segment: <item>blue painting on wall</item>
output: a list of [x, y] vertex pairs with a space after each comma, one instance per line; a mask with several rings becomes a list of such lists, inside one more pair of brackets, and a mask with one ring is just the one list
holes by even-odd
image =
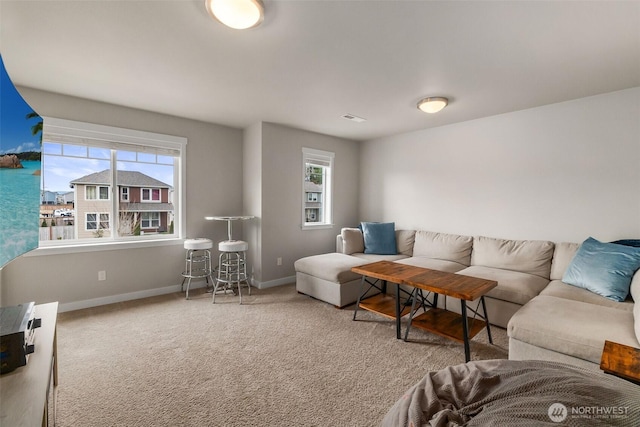
[[0, 267], [20, 255], [37, 247], [39, 239], [40, 199], [41, 147], [42, 119], [24, 100], [11, 81], [0, 55], [0, 210]]

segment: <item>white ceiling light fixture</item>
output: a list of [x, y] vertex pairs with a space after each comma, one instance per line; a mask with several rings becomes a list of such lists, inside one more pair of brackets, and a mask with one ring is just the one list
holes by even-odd
[[448, 105], [448, 99], [444, 97], [428, 97], [419, 101], [417, 105], [418, 109], [426, 113], [436, 113], [440, 111]]
[[208, 12], [212, 17], [228, 27], [235, 29], [249, 29], [257, 26], [264, 20], [264, 6], [262, 0], [205, 0], [205, 5]]

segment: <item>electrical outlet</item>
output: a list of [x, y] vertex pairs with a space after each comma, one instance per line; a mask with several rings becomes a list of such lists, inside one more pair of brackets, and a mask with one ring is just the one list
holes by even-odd
[[278, 257], [277, 260], [277, 266], [281, 266], [282, 264], [282, 257]]
[[99, 271], [98, 274], [98, 280], [101, 281], [105, 281], [106, 279], [106, 271]]

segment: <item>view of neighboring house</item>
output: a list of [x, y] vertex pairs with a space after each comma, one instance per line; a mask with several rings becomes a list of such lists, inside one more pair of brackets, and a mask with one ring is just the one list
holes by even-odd
[[49, 191], [43, 191], [41, 194], [41, 204], [46, 205], [55, 204], [57, 199], [58, 194], [57, 192]]
[[112, 227], [117, 227], [118, 235], [122, 236], [149, 233], [165, 232], [170, 229], [173, 218], [172, 186], [137, 171], [117, 171], [117, 178], [118, 212], [117, 223], [111, 216], [113, 202], [111, 198], [111, 170], [105, 170], [70, 181], [75, 193], [76, 223], [76, 238], [105, 237], [111, 236]]
[[322, 221], [323, 185], [309, 181], [305, 181], [304, 185], [305, 221], [308, 222], [318, 222]]
[[57, 192], [45, 190], [41, 192], [41, 205], [72, 205], [74, 202], [74, 191], [61, 192]]

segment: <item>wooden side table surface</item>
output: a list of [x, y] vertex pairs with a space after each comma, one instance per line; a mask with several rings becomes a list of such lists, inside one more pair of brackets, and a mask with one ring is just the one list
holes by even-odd
[[600, 369], [607, 373], [620, 377], [640, 385], [640, 349], [625, 345], [609, 341], [605, 341], [604, 347], [601, 359]]

